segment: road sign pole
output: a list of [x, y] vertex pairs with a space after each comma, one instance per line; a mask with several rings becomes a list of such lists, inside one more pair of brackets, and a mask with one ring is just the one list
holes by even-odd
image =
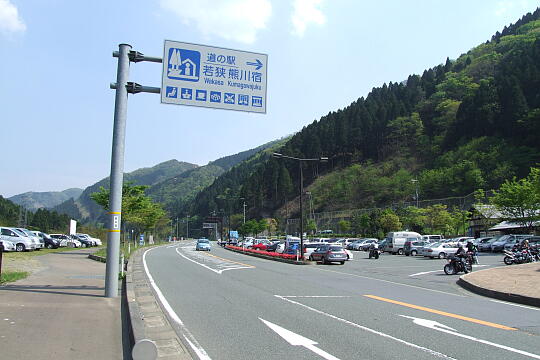
[[128, 98], [127, 85], [129, 74], [129, 52], [131, 49], [131, 45], [120, 43], [118, 57], [117, 82], [115, 107], [110, 180], [109, 214], [108, 218], [109, 222], [107, 241], [107, 254], [105, 288], [105, 296], [111, 298], [118, 296], [118, 284], [120, 239], [121, 211], [124, 161], [125, 133], [127, 114], [127, 102]]

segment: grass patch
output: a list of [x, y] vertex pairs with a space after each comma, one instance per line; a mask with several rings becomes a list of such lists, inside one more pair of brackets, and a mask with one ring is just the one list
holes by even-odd
[[35, 251], [15, 252], [4, 252], [3, 255], [6, 258], [16, 260], [26, 260], [32, 258], [36, 256], [40, 256], [52, 253], [71, 251], [81, 249], [81, 248], [62, 247], [55, 249], [43, 249]]
[[29, 274], [28, 272], [24, 271], [2, 271], [2, 273], [0, 279], [0, 284], [2, 284], [16, 281], [22, 279], [26, 278]]

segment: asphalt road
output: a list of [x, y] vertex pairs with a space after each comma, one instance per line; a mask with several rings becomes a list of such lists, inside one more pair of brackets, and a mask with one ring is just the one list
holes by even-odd
[[[441, 272], [446, 260], [386, 255], [377, 260], [368, 260], [365, 252], [354, 252], [355, 259], [343, 265], [323, 265], [301, 266], [271, 261], [231, 252], [214, 246], [210, 253], [196, 252], [193, 243], [182, 244], [148, 250], [144, 257], [147, 271], [155, 283], [156, 288], [177, 332], [187, 340], [201, 359], [415, 359], [540, 359], [540, 309], [495, 301], [471, 294], [455, 285], [458, 276], [448, 276]], [[485, 268], [502, 265], [500, 255], [481, 255], [480, 264]]]

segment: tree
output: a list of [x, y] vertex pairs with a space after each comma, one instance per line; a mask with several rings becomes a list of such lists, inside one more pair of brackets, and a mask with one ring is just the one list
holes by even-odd
[[[123, 184], [122, 193], [122, 218], [124, 222], [128, 222], [144, 229], [150, 229], [155, 227], [159, 220], [163, 218], [166, 214], [159, 203], [154, 203], [149, 197], [145, 195], [145, 190], [149, 187], [144, 185], [134, 185], [128, 182]], [[107, 211], [109, 211], [109, 189], [105, 189], [104, 187], [100, 187], [100, 191], [91, 194], [90, 197]]]
[[507, 180], [502, 184], [498, 191], [494, 191], [494, 196], [490, 199], [491, 203], [499, 209], [506, 220], [512, 222], [525, 226], [532, 230], [534, 223], [540, 219], [540, 168], [531, 168], [529, 175], [525, 178], [518, 180], [514, 177], [511, 181]]
[[341, 233], [348, 233], [351, 229], [351, 222], [346, 220], [340, 220], [338, 223], [339, 228]]
[[402, 224], [399, 217], [391, 210], [387, 208], [381, 215], [378, 220], [380, 227], [384, 234], [393, 231], [397, 231], [402, 229]]
[[425, 209], [425, 213], [426, 219], [425, 227], [428, 232], [434, 234], [448, 234], [452, 232], [452, 216], [448, 211], [446, 205], [439, 204], [435, 204]]

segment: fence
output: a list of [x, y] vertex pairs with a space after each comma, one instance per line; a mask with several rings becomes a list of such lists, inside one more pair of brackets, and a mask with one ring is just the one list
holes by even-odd
[[[353, 217], [360, 214], [367, 213], [377, 209], [386, 209], [390, 208], [394, 210], [411, 206], [417, 206], [417, 201], [404, 201], [402, 202], [395, 202], [384, 207], [344, 210], [327, 212], [314, 213], [308, 218], [316, 222], [316, 229], [323, 230], [329, 229], [338, 232], [338, 223], [343, 220], [351, 221]], [[434, 199], [418, 200], [418, 208], [426, 208], [438, 204], [446, 205], [448, 209], [456, 208], [462, 210], [469, 210], [477, 201], [474, 193], [459, 197], [450, 197], [438, 199]], [[300, 226], [300, 218], [292, 218], [286, 220], [286, 227], [285, 231], [288, 233], [298, 233]], [[486, 194], [487, 198], [492, 194]]]

